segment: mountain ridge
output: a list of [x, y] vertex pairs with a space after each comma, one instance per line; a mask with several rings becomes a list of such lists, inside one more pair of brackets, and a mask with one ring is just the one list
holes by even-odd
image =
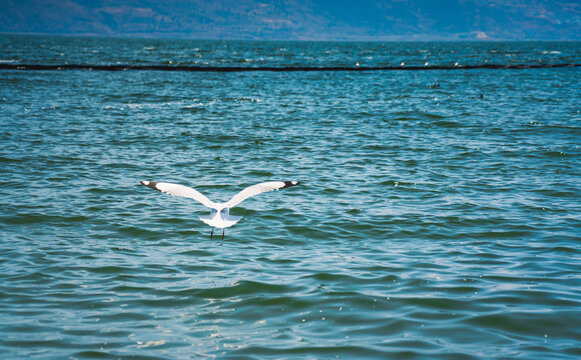
[[356, 2], [341, 0], [274, 1], [245, 0], [235, 1], [169, 0], [161, 2], [150, 0], [135, 0], [130, 2], [118, 0], [30, 0], [26, 1], [0, 0], [0, 33], [20, 33], [141, 37], [217, 39], [308, 40], [581, 40], [581, 2], [568, 0], [551, 1], [529, 0], [496, 1], [492, 0], [444, 0], [436, 2], [423, 0], [398, 0], [386, 1], [360, 0]]

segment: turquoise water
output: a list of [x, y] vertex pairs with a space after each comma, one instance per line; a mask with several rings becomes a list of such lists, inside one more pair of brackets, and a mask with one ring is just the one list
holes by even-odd
[[[578, 359], [581, 355], [581, 68], [552, 69], [341, 72], [186, 73], [155, 71], [0, 71], [0, 351], [5, 359], [185, 359], [194, 358], [521, 359]], [[580, 43], [337, 43], [213, 42], [2, 36], [0, 63], [164, 64], [304, 66], [363, 64], [540, 63], [580, 62]], [[168, 181], [192, 186], [216, 201], [224, 201], [249, 184], [274, 180], [298, 180], [303, 185], [250, 198], [230, 212], [245, 217], [221, 237], [210, 238], [210, 228], [197, 219], [208, 211], [195, 201], [164, 195], [139, 185], [140, 180]]]

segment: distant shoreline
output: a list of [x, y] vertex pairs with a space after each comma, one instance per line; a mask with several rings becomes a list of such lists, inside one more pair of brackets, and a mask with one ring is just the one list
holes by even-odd
[[26, 36], [49, 37], [79, 38], [100, 39], [146, 40], [159, 41], [213, 41], [236, 42], [278, 42], [301, 43], [355, 43], [359, 42], [364, 43], [489, 43], [493, 44], [498, 43], [546, 43], [550, 42], [563, 43], [580, 43], [581, 39], [555, 38], [522, 39], [502, 38], [465, 38], [443, 37], [423, 37], [402, 36], [347, 38], [322, 38], [318, 39], [314, 38], [265, 38], [261, 39], [255, 38], [246, 38], [192, 37], [191, 35], [161, 34], [97, 34], [89, 33], [77, 34], [69, 33], [5, 32], [0, 31], [0, 36]]
[[278, 72], [328, 72], [337, 71], [344, 72], [348, 71], [352, 72], [377, 71], [402, 71], [445, 70], [472, 70], [479, 69], [500, 70], [523, 69], [566, 68], [569, 67], [581, 67], [581, 64], [573, 63], [547, 64], [494, 64], [460, 65], [447, 66], [443, 65], [411, 66], [377, 66], [373, 67], [363, 66], [348, 67], [342, 66], [321, 67], [311, 66], [259, 66], [255, 67], [245, 66], [177, 66], [155, 65], [100, 65], [78, 64], [15, 64], [0, 63], [0, 70], [45, 71], [81, 70], [98, 71], [127, 71], [131, 70], [144, 71], [163, 71], [186, 72], [253, 72], [257, 71]]

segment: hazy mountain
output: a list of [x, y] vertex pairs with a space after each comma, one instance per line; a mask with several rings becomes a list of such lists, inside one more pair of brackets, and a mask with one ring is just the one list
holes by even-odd
[[216, 39], [371, 40], [432, 40], [491, 39], [532, 40], [536, 39], [581, 40], [581, 0], [558, 0], [554, 1], [532, 0], [397, 0], [385, 1], [363, 0], [354, 1], [340, 0], [278, 0], [220, 0], [214, 1], [192, 0], [135, 0], [131, 1], [113, 0], [0, 0], [0, 32], [124, 36], [176, 37]]

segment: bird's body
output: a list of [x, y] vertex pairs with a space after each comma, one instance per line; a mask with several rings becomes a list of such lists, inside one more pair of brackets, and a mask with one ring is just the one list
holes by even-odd
[[219, 228], [223, 229], [234, 225], [243, 217], [235, 216], [229, 214], [229, 209], [237, 205], [247, 198], [264, 192], [281, 189], [293, 186], [299, 185], [301, 182], [291, 181], [281, 181], [260, 183], [246, 188], [237, 194], [227, 202], [221, 203], [214, 203], [205, 196], [193, 188], [177, 184], [161, 182], [145, 181], [141, 181], [141, 184], [148, 187], [171, 195], [184, 197], [193, 199], [212, 209], [210, 215], [202, 216], [199, 219], [213, 228]]
[[211, 209], [211, 214], [204, 216], [200, 216], [200, 220], [212, 227], [221, 228], [225, 228], [230, 227], [237, 223], [243, 217], [239, 216], [234, 216], [229, 214], [229, 208], [224, 208], [218, 211], [217, 209]]

